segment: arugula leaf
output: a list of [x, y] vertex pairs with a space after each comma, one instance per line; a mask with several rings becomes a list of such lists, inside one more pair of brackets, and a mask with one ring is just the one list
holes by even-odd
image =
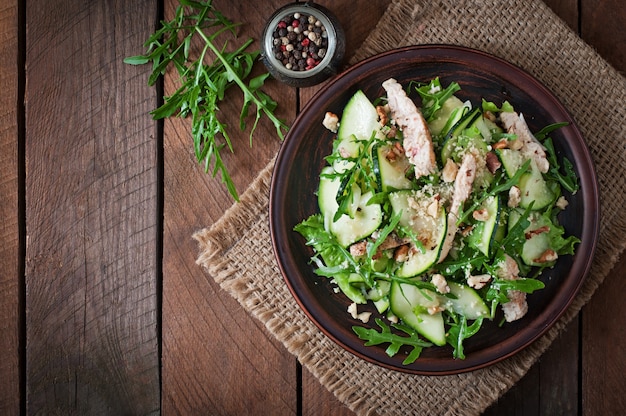
[[469, 326], [467, 322], [467, 318], [463, 315], [448, 315], [457, 321], [450, 322], [446, 337], [446, 342], [453, 347], [453, 357], [459, 359], [465, 359], [464, 348], [463, 341], [469, 338], [477, 333], [481, 327], [484, 319], [481, 317], [477, 319]]
[[[170, 66], [176, 70], [180, 78], [181, 85], [172, 95], [164, 97], [164, 103], [150, 113], [154, 119], [161, 119], [174, 116], [191, 117], [191, 130], [195, 155], [199, 163], [203, 163], [205, 172], [211, 171], [213, 178], [220, 172], [222, 181], [234, 199], [239, 202], [238, 193], [220, 153], [226, 148], [233, 153], [232, 144], [225, 124], [219, 116], [219, 104], [224, 100], [226, 91], [236, 85], [243, 94], [243, 104], [241, 109], [239, 127], [245, 131], [247, 119], [253, 106], [254, 120], [249, 133], [250, 146], [261, 116], [265, 116], [273, 123], [279, 137], [283, 140], [287, 125], [274, 114], [277, 104], [272, 98], [261, 90], [269, 73], [260, 75], [247, 81], [260, 51], [245, 51], [254, 42], [250, 38], [232, 52], [226, 52], [227, 43], [221, 48], [216, 47], [217, 37], [228, 31], [235, 37], [239, 24], [232, 22], [214, 7], [211, 0], [203, 1], [180, 0], [172, 21], [162, 21], [160, 27], [144, 42], [145, 54], [125, 58], [124, 63], [132, 65], [142, 65], [152, 63], [152, 71], [147, 83], [152, 87]], [[199, 38], [204, 44], [197, 57], [192, 58], [190, 54], [193, 38]], [[215, 166], [210, 169], [211, 162]]]
[[[338, 208], [332, 221], [336, 221], [344, 214], [350, 215], [348, 208], [354, 200], [354, 187], [358, 187], [364, 189], [378, 190], [378, 186], [374, 175], [372, 171], [369, 167], [373, 165], [372, 154], [375, 148], [375, 143], [380, 140], [373, 133], [370, 139], [363, 142], [357, 156], [345, 158], [340, 155], [339, 151], [335, 148], [332, 154], [325, 159], [331, 164], [335, 161], [340, 160], [347, 162], [348, 169], [329, 175], [331, 177], [337, 177], [341, 178], [341, 183], [336, 198]], [[337, 146], [338, 141], [335, 141], [334, 146]]]
[[401, 211], [394, 216], [390, 220], [389, 224], [382, 228], [377, 239], [373, 244], [369, 244], [367, 248], [367, 254], [370, 259], [376, 254], [378, 248], [385, 240], [394, 230], [398, 224], [401, 218]]
[[536, 139], [540, 141], [542, 141], [548, 137], [548, 136], [551, 132], [563, 127], [564, 127], [570, 124], [567, 122], [561, 122], [559, 123], [553, 123], [546, 126], [539, 131], [533, 134]]
[[520, 216], [517, 222], [509, 230], [507, 234], [499, 245], [497, 251], [496, 258], [503, 258], [505, 253], [516, 257], [520, 256], [525, 242], [526, 242], [525, 230], [530, 226], [529, 215], [535, 202], [531, 202], [524, 212]]
[[351, 301], [361, 304], [366, 303], [366, 299], [362, 292], [353, 286], [349, 281], [350, 273], [356, 271], [358, 265], [354, 259], [336, 240], [332, 234], [325, 230], [322, 214], [315, 214], [295, 226], [294, 230], [302, 235], [306, 240], [306, 244], [313, 247], [317, 254], [312, 259], [316, 264], [315, 274], [334, 279], [340, 289]]
[[546, 285], [540, 280], [529, 278], [521, 278], [514, 280], [506, 280], [494, 278], [492, 282], [490, 290], [497, 290], [501, 292], [505, 292], [509, 290], [517, 290], [525, 293], [530, 294], [537, 290], [543, 289]]
[[572, 235], [564, 239], [565, 231], [564, 227], [555, 222], [549, 212], [546, 212], [542, 214], [543, 219], [549, 228], [548, 235], [550, 241], [549, 245], [558, 255], [574, 254], [574, 246], [580, 243], [580, 239]]
[[482, 107], [483, 111], [488, 111], [496, 113], [501, 112], [514, 112], [514, 108], [513, 107], [508, 101], [504, 101], [501, 107], [498, 107], [495, 103], [486, 101], [483, 97], [482, 102]]
[[542, 143], [546, 149], [547, 157], [550, 165], [550, 169], [546, 174], [547, 177], [559, 182], [564, 189], [573, 194], [577, 192], [579, 188], [578, 178], [577, 177], [572, 163], [568, 158], [563, 158], [563, 173], [561, 173], [561, 167], [558, 162], [552, 140], [551, 138], [548, 138]]
[[422, 113], [426, 121], [430, 121], [434, 118], [435, 114], [442, 106], [445, 101], [456, 92], [461, 89], [458, 83], [453, 82], [443, 89], [438, 77], [430, 81], [430, 83], [417, 88], [416, 89], [422, 100]]
[[375, 322], [381, 329], [380, 333], [375, 329], [369, 329], [357, 326], [353, 326], [352, 328], [359, 338], [366, 341], [365, 346], [372, 346], [386, 343], [390, 344], [386, 350], [387, 355], [391, 357], [395, 356], [400, 350], [404, 346], [412, 347], [410, 352], [403, 362], [403, 365], [411, 364], [418, 359], [423, 348], [432, 346], [431, 343], [420, 339], [416, 331], [405, 325], [397, 324], [393, 324], [393, 327], [407, 334], [409, 336], [404, 336], [391, 332], [391, 328], [379, 318], [375, 318]]
[[468, 244], [468, 252], [470, 249], [473, 255], [463, 255], [458, 258], [447, 258], [442, 262], [434, 265], [435, 269], [449, 276], [453, 276], [462, 272], [463, 276], [471, 270], [479, 268], [482, 264], [488, 260], [486, 256], [479, 251], [471, 248]]

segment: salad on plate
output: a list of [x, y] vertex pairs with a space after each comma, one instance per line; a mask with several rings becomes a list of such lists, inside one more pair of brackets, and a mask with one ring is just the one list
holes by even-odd
[[[319, 211], [294, 227], [314, 250], [312, 260], [316, 274], [331, 279], [339, 292], [351, 300], [347, 312], [355, 320], [354, 331], [367, 345], [387, 345], [386, 354], [393, 356], [408, 346], [404, 365], [416, 361], [424, 348], [451, 345], [454, 358], [465, 359], [464, 341], [480, 331], [484, 320], [497, 320], [502, 325], [522, 318], [528, 310], [527, 296], [544, 287], [541, 276], [543, 270], [554, 266], [560, 256], [572, 255], [580, 239], [566, 234], [557, 215], [569, 205], [566, 196], [578, 191], [578, 181], [571, 163], [565, 158], [558, 161], [549, 134], [564, 124], [552, 124], [533, 134], [521, 113], [515, 112], [514, 103], [472, 102], [461, 100], [461, 87], [455, 81], [444, 87], [438, 78], [405, 86], [391, 78], [382, 83], [385, 96], [368, 98], [360, 89], [351, 97], [340, 115], [326, 113], [323, 123], [334, 135], [332, 152], [325, 158], [326, 164], [320, 172], [317, 192]], [[358, 325], [373, 318], [379, 330]], [[365, 304], [373, 304], [377, 314], [366, 308]]]

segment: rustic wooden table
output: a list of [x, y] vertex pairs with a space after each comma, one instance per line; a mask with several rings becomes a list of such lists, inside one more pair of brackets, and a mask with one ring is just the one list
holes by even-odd
[[[191, 233], [216, 221], [233, 202], [222, 185], [202, 172], [194, 159], [187, 120], [153, 121], [149, 115], [164, 93], [174, 91], [175, 79], [166, 76], [161, 90], [145, 85], [150, 68], [123, 65], [122, 58], [143, 52], [142, 43], [155, 29], [159, 16], [171, 16], [177, 1], [4, 0], [0, 6], [0, 321], [0, 414], [273, 414], [351, 414], [264, 329], [195, 264], [197, 249]], [[625, 406], [626, 335], [623, 326], [626, 309], [623, 258], [575, 321], [521, 381], [486, 413], [490, 414], [589, 415], [623, 414]], [[622, 0], [548, 0], [549, 5], [586, 41], [619, 70], [626, 70], [626, 8]], [[236, 154], [225, 156], [238, 189], [242, 192], [281, 145], [269, 123], [263, 123], [252, 148], [248, 147], [246, 134], [233, 134]], [[390, 0], [321, 0], [337, 14], [347, 32], [348, 56], [360, 45]], [[215, 0], [219, 9], [236, 21], [246, 21], [241, 33], [257, 38], [264, 22], [284, 1], [271, 0], [259, 2]], [[271, 81], [266, 88], [280, 103], [279, 115], [290, 122], [318, 88], [292, 89]], [[234, 96], [222, 110], [236, 127], [241, 97]]]

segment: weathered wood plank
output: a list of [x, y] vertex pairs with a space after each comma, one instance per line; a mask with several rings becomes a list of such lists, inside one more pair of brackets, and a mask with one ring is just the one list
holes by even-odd
[[28, 414], [149, 414], [159, 412], [159, 365], [157, 327], [157, 212], [157, 126], [147, 113], [156, 105], [156, 94], [145, 83], [146, 68], [137, 68], [122, 63], [123, 57], [140, 52], [133, 45], [141, 45], [154, 28], [156, 9], [152, 1], [114, 2], [71, 1], [30, 1], [26, 10], [27, 29], [26, 74], [28, 81], [26, 92], [26, 298], [27, 376], [26, 409]]
[[[623, 378], [626, 371], [626, 334], [623, 329], [623, 319], [626, 315], [626, 305], [623, 300], [626, 289], [624, 278], [626, 267], [626, 257], [622, 255], [621, 259], [582, 311], [582, 411], [584, 415], [607, 414], [622, 414], [626, 408], [626, 385]], [[581, 37], [597, 50], [599, 54], [623, 74], [626, 74], [626, 52], [624, 46], [626, 42], [626, 8], [622, 0], [582, 0], [581, 5]]]
[[20, 412], [20, 326], [19, 301], [20, 297], [19, 226], [18, 203], [18, 135], [19, 109], [18, 86], [21, 63], [19, 57], [18, 38], [19, 22], [17, 1], [5, 1], [0, 6], [0, 92], [0, 164], [1, 168], [0, 173], [0, 376], [0, 414], [15, 415]]
[[626, 336], [623, 329], [626, 312], [626, 304], [623, 299], [626, 288], [625, 272], [626, 268], [626, 256], [622, 255], [620, 260], [589, 302], [582, 310], [582, 411], [584, 415], [601, 415], [622, 414], [626, 408], [626, 386], [624, 382], [626, 371]]
[[595, 48], [599, 54], [619, 71], [623, 74], [626, 74], [626, 34], [626, 30], [624, 30], [626, 19], [626, 6], [622, 0], [581, 0], [581, 26], [580, 30], [582, 38], [589, 44]]
[[[168, 414], [256, 414], [293, 415], [297, 408], [297, 378], [295, 358], [255, 319], [245, 312], [236, 301], [195, 265], [197, 246], [191, 235], [196, 231], [217, 221], [234, 202], [220, 181], [205, 173], [194, 157], [189, 119], [166, 120], [164, 127], [164, 190], [163, 293], [163, 413]], [[248, 133], [238, 131], [238, 118], [242, 103], [241, 93], [232, 89], [220, 109], [229, 125], [235, 155], [225, 151], [221, 153], [240, 194], [273, 157], [281, 143], [272, 124], [264, 120], [259, 126], [250, 148]], [[264, 1], [261, 8], [257, 2], [214, 1], [217, 9], [232, 20], [245, 23], [240, 29], [238, 43], [250, 37], [256, 40], [249, 50], [259, 49], [258, 41], [265, 21], [284, 1]], [[268, 82], [265, 91], [279, 102], [278, 114], [289, 123], [295, 118], [296, 100], [295, 89], [283, 87], [273, 80]], [[165, 91], [168, 95], [177, 88], [176, 78], [169, 73], [165, 78]], [[172, 16], [177, 0], [166, 0], [165, 15]], [[255, 71], [261, 72], [263, 68], [259, 62]]]
[[579, 343], [578, 318], [576, 318], [565, 329], [523, 378], [486, 411], [483, 415], [511, 415], [522, 416], [553, 415], [557, 414], [570, 415], [578, 415], [579, 371], [578, 365], [579, 361], [578, 347]]

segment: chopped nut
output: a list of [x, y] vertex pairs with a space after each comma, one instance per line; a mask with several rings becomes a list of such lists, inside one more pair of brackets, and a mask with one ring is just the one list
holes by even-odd
[[366, 241], [361, 241], [350, 245], [349, 249], [350, 253], [353, 257], [358, 257], [362, 256], [366, 254], [367, 245]]
[[409, 246], [407, 245], [404, 245], [397, 247], [394, 252], [394, 260], [398, 262], [403, 262], [407, 259], [409, 251]]
[[388, 121], [388, 117], [384, 107], [382, 106], [376, 106], [376, 111], [379, 117], [379, 121], [382, 126], [386, 125]]
[[447, 159], [446, 163], [443, 170], [442, 175], [444, 182], [449, 183], [454, 182], [456, 178], [458, 171], [458, 167], [455, 162], [451, 159]]
[[440, 274], [433, 274], [431, 278], [431, 283], [436, 287], [438, 292], [444, 294], [449, 293], [450, 289], [444, 276]]
[[379, 245], [378, 249], [381, 250], [386, 250], [400, 246], [409, 242], [410, 242], [410, 238], [399, 238], [396, 233], [391, 233], [393, 234], [388, 235], [383, 242]]
[[442, 306], [439, 305], [435, 306], [428, 307], [427, 312], [430, 314], [428, 315], [433, 315], [439, 312], [441, 312], [445, 310], [446, 309]]
[[387, 151], [385, 155], [385, 159], [386, 159], [391, 163], [395, 162], [398, 156], [398, 154], [391, 150], [391, 149]]
[[405, 151], [400, 142], [395, 142], [392, 149], [398, 156], [404, 155], [405, 153]]
[[467, 282], [469, 286], [475, 289], [480, 289], [486, 285], [491, 279], [491, 276], [488, 274], [483, 274], [474, 276], [470, 275], [467, 279]]
[[352, 317], [353, 319], [357, 319], [363, 322], [363, 323], [367, 323], [369, 320], [372, 314], [371, 312], [364, 312], [358, 313], [357, 311], [357, 307], [356, 303], [352, 302], [348, 307], [348, 311]]
[[433, 218], [437, 218], [439, 213], [439, 200], [436, 198], [431, 198], [431, 201], [427, 208], [427, 214]]
[[533, 230], [529, 231], [525, 233], [525, 238], [528, 240], [532, 238], [533, 236], [541, 234], [550, 231], [550, 228], [547, 226], [543, 226]]
[[466, 237], [473, 231], [474, 227], [470, 225], [464, 225], [460, 227], [460, 232], [463, 237]]
[[558, 259], [558, 255], [555, 251], [551, 249], [546, 249], [541, 255], [541, 256], [533, 260], [533, 262], [538, 263], [547, 263], [555, 261]]
[[337, 115], [331, 112], [326, 112], [322, 123], [324, 127], [325, 127], [329, 130], [334, 133], [337, 133], [339, 124], [339, 119]]
[[502, 164], [501, 163], [497, 156], [492, 152], [488, 152], [486, 155], [486, 165], [488, 170], [493, 174], [500, 168]]
[[509, 191], [508, 206], [508, 207], [513, 208], [517, 207], [521, 201], [521, 192], [520, 188], [516, 186], [512, 186]]
[[569, 204], [569, 203], [564, 196], [561, 196], [557, 201], [555, 204], [559, 209], [564, 210]]
[[482, 208], [477, 210], [473, 211], [472, 215], [475, 220], [484, 222], [488, 220], [489, 218], [489, 213], [487, 209]]
[[495, 149], [503, 149], [508, 148], [509, 144], [509, 141], [506, 139], [502, 139], [492, 145], [492, 148]]

